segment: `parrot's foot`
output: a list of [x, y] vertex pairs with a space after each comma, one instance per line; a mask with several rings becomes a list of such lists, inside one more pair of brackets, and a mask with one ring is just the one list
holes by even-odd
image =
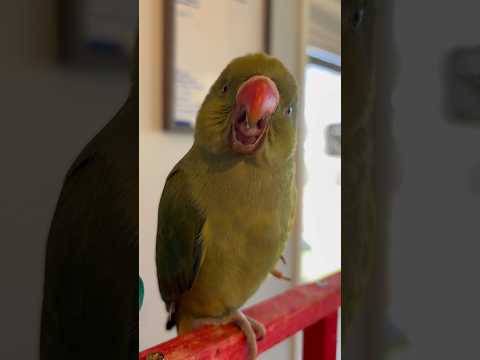
[[271, 271], [271, 274], [275, 277], [282, 280], [291, 281], [291, 278], [290, 278], [286, 276], [281, 272], [275, 269]]
[[265, 336], [266, 332], [266, 330], [263, 324], [252, 318], [248, 316], [245, 316], [248, 321], [250, 324], [256, 335], [256, 340], [258, 341], [262, 340]]
[[205, 325], [222, 325], [233, 322], [240, 328], [246, 337], [249, 354], [249, 360], [253, 360], [256, 359], [257, 351], [257, 345], [256, 341], [264, 338], [266, 331], [264, 325], [252, 318], [245, 315], [239, 310], [234, 310], [227, 316], [216, 318], [206, 318], [194, 319], [192, 324], [193, 330]]

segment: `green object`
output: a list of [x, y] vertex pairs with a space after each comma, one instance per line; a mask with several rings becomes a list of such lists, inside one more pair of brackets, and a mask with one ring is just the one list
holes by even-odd
[[139, 275], [139, 310], [140, 310], [143, 304], [144, 294], [144, 285], [143, 281]]
[[[177, 325], [180, 334], [191, 331], [193, 320], [204, 317], [219, 317], [241, 307], [258, 288], [280, 258], [294, 221], [296, 197], [295, 180], [296, 117], [297, 89], [295, 80], [281, 62], [264, 54], [253, 54], [233, 60], [212, 86], [198, 113], [194, 145], [168, 175], [159, 206], [156, 259], [159, 288], [170, 315], [167, 329]], [[251, 137], [244, 134], [262, 133]]]

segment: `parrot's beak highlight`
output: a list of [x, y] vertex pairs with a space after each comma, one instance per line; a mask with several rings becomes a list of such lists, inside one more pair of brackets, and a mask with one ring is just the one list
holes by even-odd
[[244, 82], [237, 91], [235, 108], [232, 114], [232, 133], [231, 135], [232, 149], [237, 152], [243, 154], [253, 154], [260, 147], [268, 127], [270, 118], [277, 108], [279, 101], [279, 92], [274, 82], [268, 77], [259, 75], [255, 75]]

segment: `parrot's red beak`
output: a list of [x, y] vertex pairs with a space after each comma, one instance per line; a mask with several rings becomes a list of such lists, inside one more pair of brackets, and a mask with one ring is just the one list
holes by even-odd
[[253, 154], [260, 146], [265, 136], [271, 115], [275, 112], [279, 102], [279, 92], [274, 82], [268, 77], [259, 75], [255, 75], [244, 82], [237, 91], [235, 108], [232, 114], [232, 124], [231, 141], [232, 149], [237, 152], [243, 154]]

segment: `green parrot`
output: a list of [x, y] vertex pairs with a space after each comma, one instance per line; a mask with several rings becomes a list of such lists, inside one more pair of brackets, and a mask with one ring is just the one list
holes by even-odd
[[234, 59], [223, 71], [210, 89], [197, 115], [194, 144], [168, 175], [159, 204], [156, 249], [156, 262], [159, 289], [169, 315], [167, 330], [176, 325], [179, 335], [184, 334], [204, 325], [218, 325], [233, 321], [245, 334], [251, 359], [256, 358], [257, 350], [256, 340], [264, 337], [265, 329], [262, 324], [243, 314], [239, 309], [257, 289], [269, 273], [282, 278], [282, 274], [273, 269], [281, 256], [294, 221], [296, 200], [295, 169], [297, 85], [294, 78], [278, 59], [258, 53]]

